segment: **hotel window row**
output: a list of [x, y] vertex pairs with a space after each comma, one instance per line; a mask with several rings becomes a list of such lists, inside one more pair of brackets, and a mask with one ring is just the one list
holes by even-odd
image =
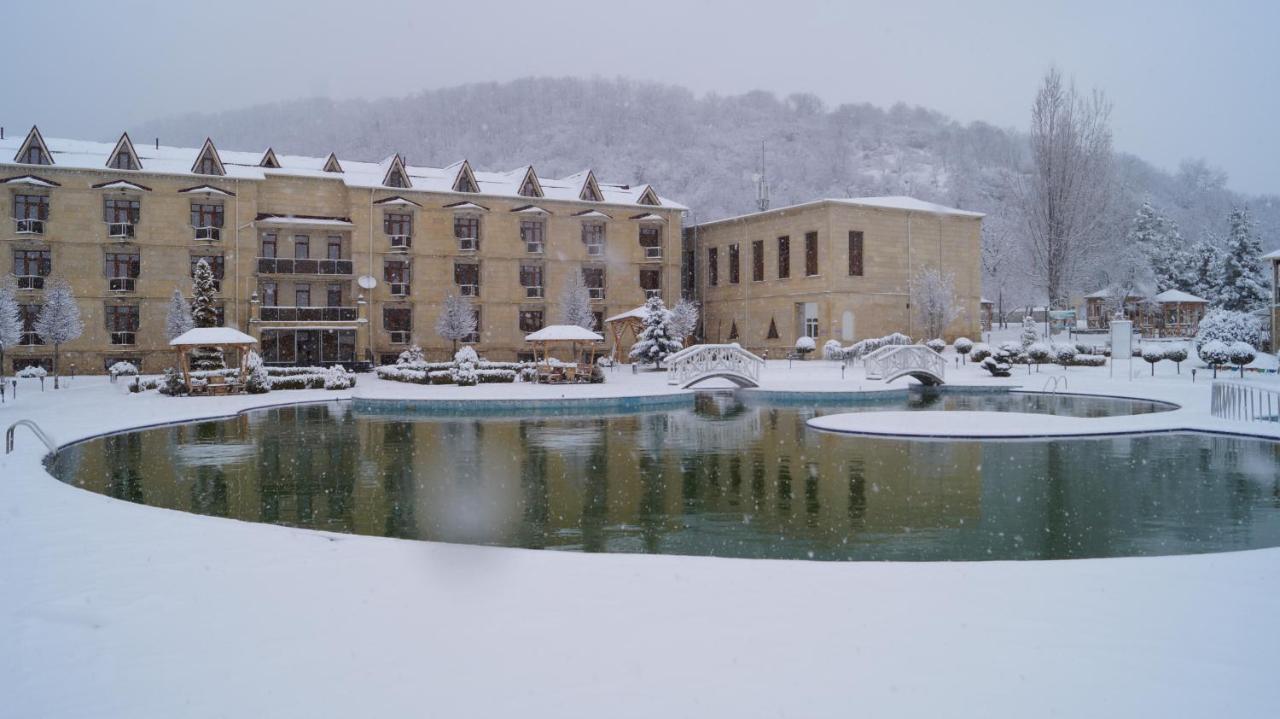
[[[861, 277], [864, 273], [864, 244], [862, 231], [848, 231], [848, 275]], [[804, 236], [804, 270], [806, 278], [820, 275], [819, 251], [819, 236], [817, 232], [806, 232]], [[788, 279], [791, 275], [791, 237], [784, 235], [776, 238], [777, 255], [776, 279]], [[766, 280], [765, 240], [753, 240], [750, 245], [751, 278], [755, 283]], [[741, 251], [738, 242], [726, 245], [727, 257], [727, 278], [729, 284], [739, 284], [741, 280]], [[708, 247], [707, 252], [707, 281], [709, 286], [715, 287], [720, 285], [719, 247]]]

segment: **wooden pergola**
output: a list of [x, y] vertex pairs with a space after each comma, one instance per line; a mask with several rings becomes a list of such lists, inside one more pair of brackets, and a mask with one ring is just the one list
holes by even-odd
[[[544, 383], [570, 383], [589, 382], [594, 369], [596, 345], [604, 339], [601, 335], [576, 325], [551, 325], [526, 336], [525, 341], [533, 344], [537, 371], [538, 381]], [[551, 348], [569, 346], [571, 362], [552, 363], [550, 355]], [[590, 350], [587, 363], [579, 363], [578, 358], [578, 344], [586, 343]], [[538, 350], [541, 350], [541, 360], [538, 360]]]
[[625, 361], [625, 355], [620, 357], [623, 339], [629, 332], [632, 345], [638, 340], [638, 335], [643, 330], [644, 306], [607, 318], [605, 322], [613, 339], [613, 350], [612, 354], [615, 361]]
[[[193, 328], [170, 341], [170, 346], [177, 350], [179, 363], [188, 394], [231, 394], [243, 391], [246, 378], [245, 355], [248, 348], [257, 344], [257, 340], [251, 336], [234, 329], [225, 327]], [[210, 376], [208, 383], [193, 386], [190, 367], [190, 351], [197, 347], [210, 347], [224, 351], [230, 349], [236, 351], [239, 368], [239, 372], [235, 381], [227, 382], [225, 376]]]

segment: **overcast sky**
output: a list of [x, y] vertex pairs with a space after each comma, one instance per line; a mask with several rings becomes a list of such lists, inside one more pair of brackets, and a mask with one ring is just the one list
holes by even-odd
[[502, 81], [530, 75], [621, 76], [681, 84], [699, 92], [737, 93], [755, 89], [815, 93], [830, 104], [865, 101], [886, 106], [898, 101], [934, 108], [963, 121], [979, 120], [1022, 129], [1039, 78], [1054, 63], [1083, 86], [1102, 88], [1113, 102], [1116, 146], [1171, 170], [1184, 158], [1200, 157], [1228, 172], [1232, 188], [1250, 192], [1280, 193], [1280, 2], [1025, 2], [808, 2], [788, 0], [705, 3], [652, 0], [570, 3], [551, 0], [504, 4], [471, 0], [453, 3], [290, 0], [224, 0], [196, 4], [96, 1], [12, 3], [3, 10], [9, 90], [0, 95], [0, 124], [21, 133], [36, 121], [47, 135], [112, 139], [133, 123], [189, 111], [212, 111], [319, 94], [339, 98], [397, 95], [473, 81]]

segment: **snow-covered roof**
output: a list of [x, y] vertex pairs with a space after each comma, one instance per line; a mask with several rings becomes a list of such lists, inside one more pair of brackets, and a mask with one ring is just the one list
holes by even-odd
[[980, 297], [980, 304], [994, 304], [992, 301], [984, 297]]
[[596, 333], [575, 325], [551, 325], [525, 336], [526, 342], [557, 341], [603, 341], [603, 337]]
[[[226, 180], [260, 180], [276, 175], [338, 180], [351, 187], [382, 188], [397, 155], [374, 162], [343, 159], [339, 172], [325, 170], [327, 157], [297, 156], [271, 152], [279, 167], [263, 166], [263, 150], [240, 151], [215, 148]], [[176, 147], [143, 143], [133, 145], [142, 170], [114, 170], [106, 165], [120, 142], [101, 142], [49, 137], [44, 139], [54, 168], [84, 169], [124, 174], [156, 174], [195, 177], [211, 177], [193, 171], [201, 152], [211, 147]], [[410, 187], [400, 189], [406, 192], [421, 191], [466, 196], [472, 193], [459, 193], [452, 189], [465, 160], [443, 168], [409, 165], [404, 166]], [[498, 172], [471, 171], [479, 195], [522, 197], [520, 190], [532, 168], [527, 166], [510, 171]], [[562, 179], [534, 176], [540, 196], [548, 199], [580, 202], [589, 171], [583, 171]], [[650, 186], [595, 182], [593, 177], [592, 186], [598, 187], [601, 203], [645, 207], [641, 200]], [[37, 168], [13, 162], [27, 135], [21, 134], [0, 140], [0, 167]], [[656, 198], [663, 209], [685, 210], [685, 206], [665, 198]]]
[[247, 344], [257, 344], [257, 340], [249, 335], [230, 327], [210, 327], [208, 328], [196, 328], [189, 330], [170, 341], [170, 346], [242, 345]]
[[1208, 304], [1207, 300], [1186, 292], [1174, 289], [1170, 289], [1156, 295], [1151, 299], [1158, 303], [1195, 303]]
[[348, 218], [340, 218], [294, 215], [259, 214], [256, 221], [263, 224], [292, 225], [353, 227], [353, 223]]
[[1277, 249], [1262, 256], [1261, 259], [1266, 260], [1273, 260], [1280, 261], [1280, 249]]
[[774, 208], [761, 212], [754, 212], [711, 221], [699, 224], [704, 227], [777, 213], [784, 213], [826, 204], [854, 205], [856, 206], [972, 218], [986, 217], [983, 213], [953, 208], [907, 196], [883, 196], [885, 197], [827, 198]]
[[607, 323], [629, 319], [643, 319], [645, 307], [641, 306], [631, 310], [609, 317], [604, 321]]

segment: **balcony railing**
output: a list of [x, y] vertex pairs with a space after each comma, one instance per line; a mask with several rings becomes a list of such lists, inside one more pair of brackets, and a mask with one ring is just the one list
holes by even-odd
[[21, 234], [44, 234], [45, 224], [44, 220], [27, 218], [21, 219], [15, 218], [16, 229], [16, 233]]
[[213, 226], [194, 227], [194, 236], [195, 240], [208, 241], [220, 241], [220, 236], [221, 228]]
[[412, 239], [410, 235], [402, 234], [394, 234], [389, 236], [390, 246], [394, 249], [406, 250], [411, 247]]
[[464, 252], [477, 252], [479, 242], [477, 238], [457, 238], [459, 251]]
[[17, 287], [21, 290], [43, 290], [45, 282], [45, 277], [37, 275], [21, 275], [17, 277]]
[[480, 293], [480, 286], [477, 284], [463, 284], [459, 286], [460, 295], [467, 297], [479, 297]]
[[655, 247], [652, 246], [648, 247], [644, 247], [644, 255], [646, 260], [661, 260], [663, 255], [662, 247]]
[[121, 293], [131, 293], [135, 291], [136, 278], [109, 278], [109, 291]]
[[605, 296], [604, 288], [600, 287], [589, 287], [588, 290], [590, 300], [595, 301], [600, 301], [604, 300]]
[[408, 331], [389, 331], [391, 344], [408, 344], [410, 341], [410, 337], [411, 333]]
[[19, 346], [35, 346], [44, 345], [43, 341], [36, 332], [31, 331], [29, 332], [24, 332], [20, 335]]
[[353, 262], [349, 259], [304, 259], [282, 258], [265, 258], [259, 257], [257, 262], [259, 274], [299, 274], [322, 275], [349, 275], [353, 273]]
[[110, 238], [117, 239], [131, 239], [135, 237], [135, 226], [131, 223], [125, 222], [123, 223], [108, 223], [108, 233]]
[[409, 295], [410, 284], [407, 282], [388, 282], [390, 293], [392, 295], [401, 297]]
[[358, 307], [295, 306], [261, 306], [261, 320], [275, 322], [353, 322], [358, 320]]
[[134, 345], [136, 342], [136, 331], [112, 331], [110, 334], [110, 344], [115, 345]]

